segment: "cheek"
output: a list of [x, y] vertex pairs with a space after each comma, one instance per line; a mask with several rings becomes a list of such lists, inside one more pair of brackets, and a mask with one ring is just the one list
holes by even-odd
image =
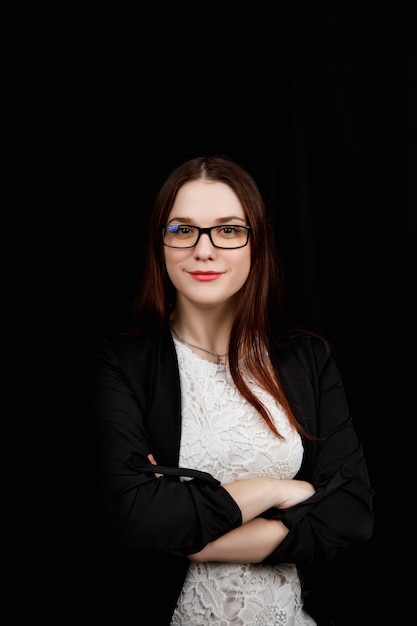
[[250, 254], [246, 254], [241, 256], [243, 257], [237, 261], [236, 265], [237, 271], [241, 279], [243, 285], [244, 281], [245, 282], [249, 275], [251, 267], [251, 258]]
[[177, 250], [174, 251], [168, 248], [165, 252], [165, 265], [167, 273], [171, 281], [175, 284], [175, 277], [179, 275], [181, 271], [181, 263], [184, 257], [184, 253]]

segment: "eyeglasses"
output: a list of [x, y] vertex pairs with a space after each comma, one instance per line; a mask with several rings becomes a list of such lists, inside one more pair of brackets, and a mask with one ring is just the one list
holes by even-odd
[[248, 243], [251, 227], [238, 225], [224, 225], [205, 228], [186, 224], [171, 224], [162, 229], [163, 246], [174, 248], [192, 248], [196, 246], [202, 234], [207, 234], [213, 246], [217, 248], [226, 249], [235, 249], [245, 247]]

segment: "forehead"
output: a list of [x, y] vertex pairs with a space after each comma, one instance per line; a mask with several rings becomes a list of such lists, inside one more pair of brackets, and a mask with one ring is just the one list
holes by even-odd
[[185, 183], [179, 190], [169, 216], [170, 220], [174, 217], [187, 217], [195, 219], [202, 218], [213, 219], [220, 218], [224, 216], [234, 216], [244, 219], [245, 216], [243, 208], [238, 198], [233, 190], [225, 183], [216, 181], [198, 180]]

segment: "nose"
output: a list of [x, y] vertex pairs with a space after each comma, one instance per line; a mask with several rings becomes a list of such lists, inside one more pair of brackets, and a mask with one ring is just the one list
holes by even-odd
[[199, 258], [208, 258], [212, 257], [215, 253], [215, 248], [211, 241], [208, 233], [202, 233], [197, 243], [194, 248], [194, 255]]

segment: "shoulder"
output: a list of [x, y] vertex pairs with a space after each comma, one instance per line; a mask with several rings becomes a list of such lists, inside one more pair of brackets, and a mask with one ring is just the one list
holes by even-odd
[[141, 368], [149, 370], [153, 368], [153, 365], [169, 355], [175, 354], [174, 344], [170, 333], [165, 329], [159, 332], [142, 330], [139, 329], [132, 332], [114, 335], [102, 338], [96, 345], [92, 355], [93, 359], [103, 360], [114, 365], [124, 369]]
[[302, 396], [312, 394], [315, 398], [323, 391], [335, 387], [340, 387], [341, 375], [332, 345], [326, 338], [307, 331], [294, 333], [279, 342], [273, 354], [274, 365], [279, 373], [281, 380], [288, 392], [290, 388]]
[[301, 330], [289, 333], [285, 339], [279, 342], [278, 353], [279, 361], [285, 363], [286, 361], [291, 362], [295, 361], [309, 369], [313, 368], [320, 370], [327, 363], [334, 360], [334, 353], [333, 348], [329, 340], [322, 336], [309, 331]]

